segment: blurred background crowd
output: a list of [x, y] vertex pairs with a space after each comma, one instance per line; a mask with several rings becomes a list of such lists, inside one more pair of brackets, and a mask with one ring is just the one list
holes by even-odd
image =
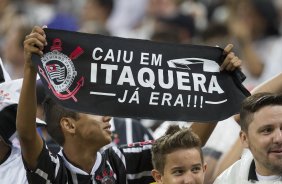
[[[243, 84], [250, 90], [275, 75], [282, 72], [282, 0], [277, 0], [0, 0], [0, 55], [6, 68], [12, 79], [22, 78], [24, 61], [23, 56], [23, 41], [34, 25], [46, 25], [50, 28], [129, 38], [134, 38], [165, 42], [187, 44], [197, 44], [224, 47], [229, 43], [234, 44], [234, 51], [243, 61], [242, 69], [247, 77]], [[211, 138], [205, 147], [205, 154], [211, 168], [216, 167], [216, 163], [223, 154], [228, 152], [237, 140], [240, 127], [235, 123], [226, 123], [227, 119], [224, 123], [219, 123]], [[148, 120], [142, 120], [142, 124], [146, 127], [146, 134], [140, 135], [147, 139], [151, 138], [149, 134], [157, 138], [163, 133], [162, 128], [165, 123]], [[133, 139], [133, 134], [126, 135], [127, 143], [138, 141]], [[210, 170], [206, 175], [207, 184], [212, 177], [214, 170]], [[115, 137], [114, 141], [118, 143], [122, 137]], [[133, 124], [128, 119], [124, 124]], [[116, 124], [114, 128], [118, 129], [120, 125]]]
[[8, 71], [13, 79], [22, 77], [23, 53], [22, 43], [25, 36], [31, 29], [35, 25], [46, 25], [51, 28], [131, 38], [146, 39], [165, 42], [196, 44], [201, 44], [224, 47], [228, 43], [233, 43], [235, 46], [235, 52], [243, 61], [243, 68], [245, 73], [248, 77], [244, 84], [250, 89], [268, 78], [280, 72], [282, 63], [279, 59], [282, 58], [280, 50], [282, 43], [280, 35], [282, 31], [282, 0], [131, 0], [40, 0], [0, 0], [0, 55], [3, 60]]

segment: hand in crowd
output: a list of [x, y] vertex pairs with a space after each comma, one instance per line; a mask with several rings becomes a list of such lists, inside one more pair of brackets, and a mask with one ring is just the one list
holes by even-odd
[[226, 56], [221, 66], [220, 67], [221, 72], [222, 70], [233, 71], [238, 68], [240, 68], [242, 61], [233, 53], [235, 52], [231, 52], [231, 51], [233, 47], [233, 45], [232, 44], [228, 44], [224, 49], [224, 53], [222, 54], [226, 55]]

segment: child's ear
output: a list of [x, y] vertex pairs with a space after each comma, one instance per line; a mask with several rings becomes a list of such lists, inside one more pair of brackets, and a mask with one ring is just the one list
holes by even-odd
[[162, 176], [160, 172], [158, 170], [154, 169], [151, 171], [151, 173], [152, 175], [155, 180], [158, 184], [162, 184]]
[[67, 117], [63, 117], [60, 122], [61, 128], [65, 131], [71, 133], [69, 134], [74, 134], [75, 132], [75, 121], [71, 118]]

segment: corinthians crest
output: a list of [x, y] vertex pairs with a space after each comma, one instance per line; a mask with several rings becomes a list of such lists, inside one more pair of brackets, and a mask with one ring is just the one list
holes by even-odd
[[51, 47], [51, 52], [46, 53], [41, 59], [43, 66], [43, 70], [39, 65], [39, 72], [44, 78], [48, 84], [48, 86], [56, 97], [61, 100], [66, 100], [72, 98], [76, 103], [77, 101], [75, 95], [83, 85], [84, 81], [84, 77], [82, 77], [77, 81], [77, 85], [73, 87], [73, 84], [77, 75], [74, 65], [72, 61], [78, 57], [84, 52], [82, 48], [78, 47], [68, 56], [62, 53], [61, 54], [62, 48], [62, 43], [60, 39], [57, 38], [53, 40], [53, 44]]

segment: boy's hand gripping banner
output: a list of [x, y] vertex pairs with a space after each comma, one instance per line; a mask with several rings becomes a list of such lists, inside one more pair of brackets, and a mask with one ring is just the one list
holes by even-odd
[[35, 63], [43, 83], [50, 96], [63, 106], [76, 111], [101, 115], [107, 115], [119, 117], [128, 117], [165, 120], [198, 121], [217, 121], [225, 119], [238, 112], [242, 101], [248, 93], [242, 85], [239, 77], [233, 73], [218, 70], [223, 60], [223, 49], [216, 47], [160, 43], [142, 40], [129, 39], [49, 29], [45, 29], [48, 44], [44, 49], [43, 57], [34, 54], [32, 59]]

